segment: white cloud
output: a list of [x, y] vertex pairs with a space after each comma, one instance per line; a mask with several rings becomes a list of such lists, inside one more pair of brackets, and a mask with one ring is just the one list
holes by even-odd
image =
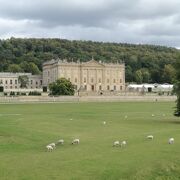
[[131, 43], [149, 43], [180, 47], [180, 11], [179, 13], [180, 5], [180, 0], [97, 0], [31, 0], [0, 0], [0, 26], [1, 24], [0, 33], [0, 38], [7, 38], [12, 36], [19, 37], [52, 37], [72, 39], [76, 39], [100, 41], [126, 42]]

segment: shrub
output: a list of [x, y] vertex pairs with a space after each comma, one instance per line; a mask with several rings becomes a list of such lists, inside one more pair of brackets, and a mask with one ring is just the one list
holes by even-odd
[[31, 91], [33, 92], [30, 91], [28, 95], [31, 96], [41, 96], [41, 93], [36, 91]]

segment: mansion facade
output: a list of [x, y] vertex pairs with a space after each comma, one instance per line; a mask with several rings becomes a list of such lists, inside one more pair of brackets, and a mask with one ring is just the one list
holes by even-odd
[[109, 63], [104, 63], [98, 62], [94, 60], [93, 59], [87, 62], [68, 62], [65, 60], [56, 59], [58, 60], [53, 60], [43, 63], [43, 86], [48, 87], [49, 84], [57, 80], [58, 79], [63, 77], [69, 80], [73, 84], [75, 85], [75, 89], [78, 91], [90, 91], [94, 92], [111, 91], [124, 91], [125, 89], [125, 66], [124, 64], [116, 63], [117, 64]]
[[[23, 91], [27, 92], [34, 91], [48, 91], [49, 84], [56, 81], [58, 79], [63, 77], [69, 80], [75, 86], [76, 92], [98, 92], [123, 91], [125, 90], [125, 65], [118, 63], [112, 64], [114, 63], [106, 63], [98, 62], [93, 59], [87, 62], [68, 62], [65, 60], [55, 59], [57, 60], [53, 60], [43, 63], [43, 70], [42, 75], [33, 75], [30, 73], [16, 73], [4, 72], [0, 73], [0, 92], [16, 92]], [[27, 87], [22, 90], [19, 80], [19, 76], [27, 76], [28, 80]]]

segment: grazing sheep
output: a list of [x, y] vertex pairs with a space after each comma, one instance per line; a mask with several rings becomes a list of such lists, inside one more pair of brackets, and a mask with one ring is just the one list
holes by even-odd
[[113, 147], [116, 147], [120, 145], [120, 142], [119, 141], [116, 141], [113, 143]]
[[55, 143], [52, 143], [48, 145], [51, 146], [54, 148], [56, 148], [56, 144]]
[[121, 147], [125, 147], [127, 144], [127, 142], [126, 141], [122, 141], [121, 143]]
[[152, 114], [152, 118], [153, 117], [156, 115]]
[[169, 138], [168, 143], [170, 144], [174, 144], [174, 138]]
[[153, 135], [149, 135], [145, 138], [153, 140]]
[[46, 147], [48, 152], [52, 152], [53, 148], [52, 146], [48, 145]]
[[106, 123], [106, 121], [103, 121], [104, 126]]
[[60, 141], [59, 139], [57, 143], [60, 144], [64, 144], [64, 140], [62, 139], [60, 139]]
[[126, 114], [125, 118], [126, 120], [128, 116]]
[[78, 139], [74, 139], [72, 142], [72, 144], [79, 144], [80, 142], [80, 140]]

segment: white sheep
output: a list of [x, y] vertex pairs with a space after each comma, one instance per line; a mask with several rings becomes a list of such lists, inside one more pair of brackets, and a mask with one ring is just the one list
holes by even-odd
[[59, 139], [57, 143], [60, 144], [64, 144], [64, 140], [62, 139], [60, 139], [60, 141]]
[[46, 147], [48, 152], [52, 152], [53, 148], [52, 146], [48, 145]]
[[116, 147], [120, 145], [120, 142], [119, 141], [115, 141], [113, 144], [114, 147]]
[[153, 135], [149, 135], [145, 138], [153, 140], [154, 136], [153, 138]]
[[122, 141], [121, 143], [121, 147], [125, 147], [127, 144], [127, 142], [126, 141]]
[[156, 115], [152, 114], [152, 118], [153, 117]]
[[104, 126], [106, 123], [106, 121], [103, 121]]
[[80, 142], [80, 140], [78, 139], [74, 139], [72, 142], [72, 144], [79, 144]]
[[53, 147], [53, 149], [56, 148], [56, 144], [55, 143], [52, 143], [48, 145]]
[[174, 144], [174, 138], [169, 138], [168, 143], [170, 144]]
[[125, 115], [125, 119], [127, 119], [127, 117], [129, 116]]

